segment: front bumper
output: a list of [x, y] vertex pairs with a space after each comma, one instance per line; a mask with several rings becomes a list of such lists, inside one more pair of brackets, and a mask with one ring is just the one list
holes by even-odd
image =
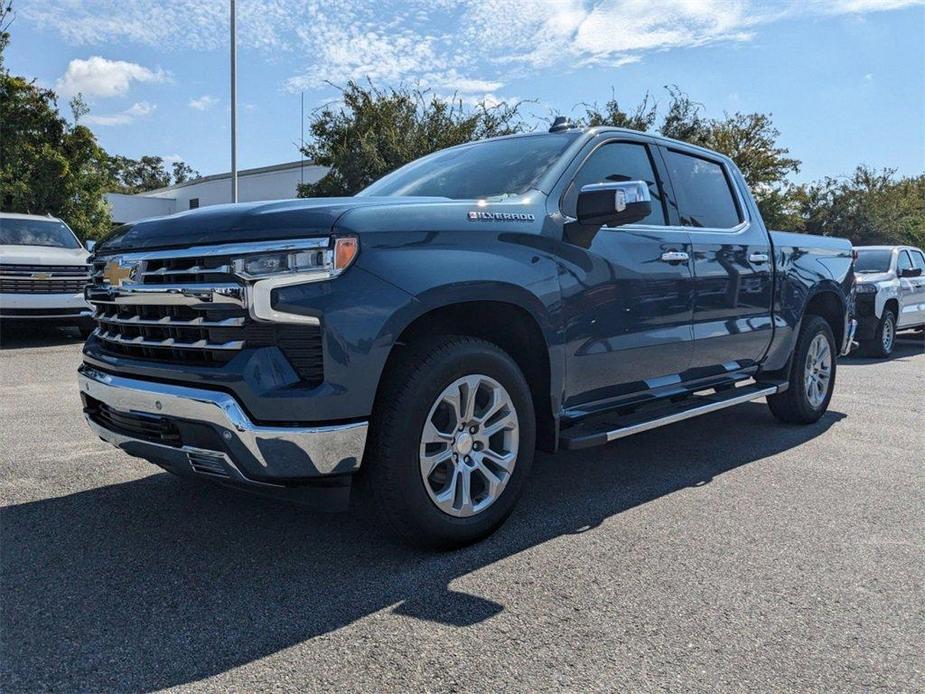
[[287, 487], [326, 477], [347, 475], [358, 470], [364, 453], [368, 425], [366, 421], [324, 426], [265, 426], [254, 424], [233, 397], [226, 393], [121, 377], [100, 371], [85, 364], [79, 368], [78, 379], [88, 424], [101, 438], [133, 455], [177, 471], [251, 487]]
[[0, 318], [18, 320], [40, 320], [57, 319], [73, 321], [87, 320], [91, 318], [93, 313], [92, 308], [86, 301], [82, 292], [75, 294], [48, 294], [4, 293], [0, 294]]

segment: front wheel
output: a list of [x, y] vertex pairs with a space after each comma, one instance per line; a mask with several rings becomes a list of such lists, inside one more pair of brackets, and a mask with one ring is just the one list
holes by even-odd
[[877, 327], [874, 339], [864, 344], [865, 350], [870, 356], [882, 358], [888, 357], [892, 354], [895, 342], [896, 324], [896, 317], [891, 309], [886, 309]]
[[388, 372], [376, 404], [362, 473], [366, 496], [397, 535], [410, 544], [438, 548], [457, 547], [477, 541], [492, 533], [509, 515], [521, 493], [531, 465], [535, 441], [535, 417], [529, 386], [517, 365], [509, 355], [489, 342], [467, 337], [443, 337], [410, 348]]
[[828, 323], [818, 315], [807, 315], [804, 319], [791, 365], [788, 390], [769, 396], [767, 401], [773, 415], [782, 422], [806, 424], [816, 422], [825, 412], [833, 394], [836, 372], [836, 352], [834, 336]]

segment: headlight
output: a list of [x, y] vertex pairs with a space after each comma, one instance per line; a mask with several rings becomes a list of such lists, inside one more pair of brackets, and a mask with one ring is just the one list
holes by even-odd
[[248, 255], [235, 258], [231, 262], [235, 274], [245, 279], [253, 280], [290, 275], [304, 275], [306, 281], [334, 278], [351, 264], [358, 253], [359, 247], [358, 239], [351, 237], [335, 238], [333, 245], [325, 248], [297, 249]]
[[872, 283], [866, 283], [862, 284], [856, 284], [855, 290], [857, 294], [875, 294], [878, 290], [877, 285]]

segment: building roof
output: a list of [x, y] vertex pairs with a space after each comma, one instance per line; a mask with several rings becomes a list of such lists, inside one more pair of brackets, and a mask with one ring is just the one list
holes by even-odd
[[[299, 160], [290, 162], [255, 168], [238, 170], [238, 178], [300, 168], [302, 166], [315, 166], [314, 162], [309, 160]], [[147, 196], [157, 193], [175, 190], [192, 185], [219, 180], [230, 180], [231, 176], [230, 172], [215, 174], [204, 176], [187, 181], [156, 189], [144, 191], [143, 195]]]

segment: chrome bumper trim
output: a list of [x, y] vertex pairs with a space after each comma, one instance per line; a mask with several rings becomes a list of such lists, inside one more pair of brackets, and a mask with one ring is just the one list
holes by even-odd
[[[261, 484], [247, 478], [242, 471], [245, 467], [233, 452], [238, 450], [262, 468], [260, 476], [265, 479], [280, 478], [306, 478], [332, 474], [352, 473], [359, 469], [365, 448], [368, 426], [367, 422], [315, 427], [273, 427], [253, 424], [233, 396], [226, 393], [126, 378], [105, 373], [84, 364], [78, 369], [78, 379], [81, 392], [121, 412], [133, 412], [210, 424], [219, 432], [228, 447], [228, 451], [207, 451], [207, 453], [223, 455], [232, 469], [245, 481]], [[124, 435], [107, 429], [87, 417], [88, 423], [103, 439], [133, 455], [157, 461], [165, 455], [201, 453], [202, 449], [187, 447], [177, 448]]]
[[[93, 311], [89, 309], [76, 313], [65, 313], [61, 314], [55, 313], [26, 315], [14, 314], [3, 315], [0, 308], [0, 319], [22, 321], [31, 320], [54, 319], [76, 319], [93, 318]], [[52, 311], [56, 309], [48, 309]]]

